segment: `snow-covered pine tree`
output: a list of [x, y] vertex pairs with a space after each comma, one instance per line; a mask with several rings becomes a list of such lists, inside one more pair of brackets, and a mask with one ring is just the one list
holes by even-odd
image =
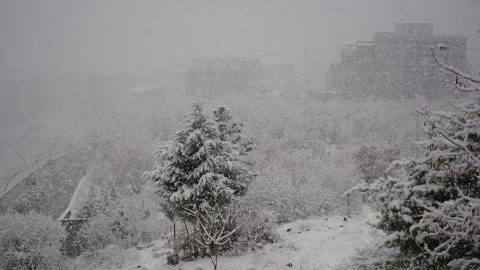
[[[399, 254], [389, 263], [395, 267], [403, 269], [448, 269], [453, 267], [460, 269], [480, 269], [480, 183], [479, 178], [480, 166], [480, 78], [473, 77], [439, 60], [435, 55], [435, 49], [431, 48], [434, 61], [439, 65], [441, 71], [454, 77], [456, 89], [471, 94], [469, 101], [454, 106], [454, 111], [432, 111], [425, 105], [417, 111], [425, 117], [425, 129], [430, 138], [421, 144], [425, 151], [423, 156], [418, 159], [405, 159], [394, 162], [390, 168], [401, 167], [406, 171], [404, 179], [390, 178], [380, 178], [370, 185], [363, 183], [353, 188], [369, 194], [381, 207], [382, 218], [378, 226], [388, 234], [385, 242], [387, 246], [399, 248]], [[439, 44], [438, 50], [448, 49], [443, 45]]]
[[220, 133], [220, 139], [223, 141], [228, 141], [239, 146], [240, 155], [245, 155], [253, 149], [253, 138], [244, 139], [240, 134], [242, 132], [243, 124], [235, 121], [231, 121], [233, 118], [230, 113], [228, 108], [221, 106], [213, 111], [214, 119], [218, 126], [218, 129]]
[[[158, 159], [158, 163], [155, 169], [144, 174], [145, 178], [159, 183], [155, 192], [168, 202], [167, 206], [169, 211], [174, 213], [178, 217], [185, 221], [195, 221], [191, 213], [202, 209], [201, 205], [215, 200], [216, 196], [219, 208], [228, 206], [234, 197], [244, 195], [253, 176], [247, 169], [243, 167], [240, 158], [239, 145], [231, 141], [224, 129], [219, 130], [219, 124], [228, 122], [227, 118], [218, 122], [213, 121], [205, 112], [205, 103], [198, 98], [191, 105], [191, 111], [184, 120], [185, 127], [173, 135], [172, 139], [160, 147], [155, 153]], [[214, 190], [222, 190], [221, 194], [216, 195]], [[226, 116], [222, 113], [217, 115]]]

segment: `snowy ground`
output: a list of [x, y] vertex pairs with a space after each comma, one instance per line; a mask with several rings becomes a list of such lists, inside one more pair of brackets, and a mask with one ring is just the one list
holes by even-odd
[[[354, 254], [356, 249], [370, 243], [376, 242], [384, 233], [367, 224], [376, 222], [378, 213], [366, 207], [360, 214], [345, 221], [342, 216], [331, 216], [327, 218], [303, 220], [283, 225], [276, 230], [283, 241], [268, 245], [262, 250], [236, 257], [219, 257], [219, 270], [240, 270], [257, 269], [274, 270], [283, 269], [333, 269]], [[175, 266], [166, 265], [166, 254], [169, 250], [164, 247], [166, 240], [159, 239], [154, 242], [155, 246], [139, 251], [132, 249], [132, 252], [138, 252], [142, 258], [140, 262], [123, 270], [138, 269], [161, 270], [176, 269], [193, 270], [200, 265], [206, 270], [213, 269], [211, 261], [207, 258], [191, 262], [182, 262]], [[163, 254], [158, 258], [153, 258], [154, 253]]]

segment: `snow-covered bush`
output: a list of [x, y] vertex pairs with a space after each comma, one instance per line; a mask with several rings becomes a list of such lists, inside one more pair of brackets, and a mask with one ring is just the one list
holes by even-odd
[[263, 248], [266, 244], [273, 243], [280, 240], [276, 232], [277, 224], [275, 223], [276, 219], [275, 215], [273, 213], [251, 208], [252, 204], [245, 203], [249, 198], [248, 196], [240, 202], [236, 211], [237, 217], [240, 221], [241, 219], [243, 223], [238, 232], [233, 236], [235, 238], [233, 248], [234, 253], [239, 254]]
[[108, 196], [104, 193], [97, 194], [95, 193], [91, 194], [83, 204], [83, 206], [79, 212], [78, 217], [89, 218], [88, 222], [83, 225], [80, 231], [79, 237], [86, 239], [89, 249], [95, 250], [101, 249], [110, 244], [118, 243], [124, 245], [133, 246], [134, 242], [138, 242], [142, 241], [142, 235], [149, 234], [154, 231], [158, 231], [157, 219], [159, 211], [159, 208], [152, 198], [152, 194], [143, 187], [139, 193], [125, 193], [121, 194], [114, 192]]
[[[224, 99], [216, 103], [228, 103], [238, 116], [249, 128], [246, 133], [255, 137], [255, 148], [249, 155], [253, 163], [251, 170], [259, 175], [251, 184], [247, 195], [257, 208], [272, 213], [278, 223], [287, 222], [312, 216], [318, 216], [334, 212], [347, 216], [360, 209], [359, 195], [341, 196], [344, 192], [355, 185], [360, 177], [355, 167], [354, 156], [360, 144], [375, 145], [380, 149], [401, 149], [401, 157], [413, 153], [410, 141], [414, 140], [415, 112], [409, 113], [409, 101], [401, 103], [390, 101], [368, 101], [361, 103], [340, 102], [335, 100], [320, 104], [312, 99], [288, 99], [284, 97], [262, 99], [245, 96], [235, 96], [233, 100]], [[393, 118], [396, 124], [392, 125]]]
[[113, 187], [122, 192], [134, 192], [138, 193], [140, 191], [140, 187], [144, 185], [144, 182], [141, 176], [145, 170], [151, 168], [152, 164], [151, 157], [147, 150], [142, 147], [138, 141], [135, 141], [131, 138], [127, 137], [117, 139], [121, 142], [116, 143], [115, 147], [109, 155], [109, 158], [107, 175]]
[[5, 269], [63, 269], [63, 258], [60, 250], [62, 246], [62, 241], [67, 237], [64, 229], [60, 223], [51, 219], [52, 218], [33, 212], [25, 214], [9, 213], [0, 216], [0, 268]]
[[258, 146], [255, 158], [259, 176], [253, 181], [247, 194], [249, 207], [258, 211], [265, 211], [273, 213], [277, 223], [285, 223], [314, 216], [321, 216], [337, 212], [348, 216], [360, 210], [357, 195], [343, 197], [343, 193], [355, 185], [355, 168], [350, 155], [339, 152], [331, 155], [328, 162], [321, 159], [311, 159], [307, 153], [300, 150], [287, 155], [280, 149], [276, 148], [272, 145], [265, 148]]
[[92, 251], [102, 249], [111, 244], [115, 244], [115, 236], [112, 231], [110, 218], [102, 213], [94, 216], [86, 223], [81, 227], [76, 237], [85, 241], [85, 248], [86, 248]]
[[139, 143], [132, 138], [119, 135], [122, 139], [116, 140], [110, 139], [99, 141], [96, 151], [97, 155], [91, 165], [88, 178], [90, 185], [90, 191], [88, 197], [82, 202], [82, 206], [76, 216], [78, 218], [84, 218], [88, 220], [80, 231], [79, 237], [85, 239], [89, 250], [99, 250], [111, 244], [133, 246], [134, 242], [139, 242], [153, 236], [150, 232], [157, 231], [157, 219], [158, 207], [151, 193], [141, 175], [144, 169], [151, 164], [151, 160], [145, 157], [148, 156]]
[[[176, 257], [176, 260], [180, 260], [187, 261], [198, 256], [201, 251], [193, 238], [191, 238], [189, 232], [194, 230], [192, 226], [187, 230], [188, 225], [186, 223], [180, 224], [176, 230], [176, 234], [174, 238], [171, 243], [171, 247], [174, 251], [176, 253], [171, 255]], [[206, 254], [201, 254], [204, 256]]]
[[40, 205], [42, 201], [42, 197], [43, 197], [45, 193], [45, 188], [43, 184], [38, 186], [34, 186], [30, 189], [21, 194], [17, 199], [13, 202], [12, 209], [20, 213], [27, 213], [31, 211], [40, 211]]
[[133, 245], [135, 241], [140, 242], [144, 241], [141, 236], [144, 235], [150, 235], [153, 231], [157, 231], [161, 228], [158, 225], [158, 220], [160, 209], [154, 201], [152, 194], [148, 190], [144, 189], [138, 194], [133, 194], [120, 197], [117, 201], [116, 208], [117, 214], [112, 215], [117, 217], [117, 220], [120, 220], [128, 233], [128, 237], [130, 238], [130, 245]]
[[400, 157], [400, 150], [393, 148], [386, 148], [373, 145], [370, 146], [362, 145], [357, 151], [354, 156], [354, 160], [361, 179], [362, 180], [368, 183], [372, 183], [376, 179], [387, 176], [385, 172], [391, 163], [396, 160]]

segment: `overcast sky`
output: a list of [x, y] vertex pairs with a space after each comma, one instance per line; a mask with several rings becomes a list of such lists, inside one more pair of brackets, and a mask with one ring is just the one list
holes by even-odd
[[[480, 0], [407, 0], [403, 1], [375, 0], [313, 1], [293, 0], [248, 0], [230, 1], [226, 0], [210, 1], [205, 0], [145, 1], [66, 1], [0, 0], [0, 67], [41, 67], [128, 66], [160, 61], [166, 57], [258, 56], [276, 54], [303, 54], [307, 42], [312, 60], [332, 61], [335, 56], [335, 46], [341, 42], [358, 38], [369, 39], [373, 37], [374, 32], [394, 31], [394, 22], [435, 22], [434, 34], [465, 34], [468, 38], [467, 48], [480, 50], [480, 35], [477, 31], [480, 27]], [[479, 63], [480, 54], [468, 53]]]

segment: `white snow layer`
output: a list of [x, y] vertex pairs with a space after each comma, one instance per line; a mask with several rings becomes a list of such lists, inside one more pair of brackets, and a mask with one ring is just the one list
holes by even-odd
[[[348, 218], [346, 222], [342, 216], [333, 216], [314, 219], [302, 220], [280, 226], [277, 231], [282, 241], [267, 245], [262, 249], [240, 256], [227, 257], [223, 256], [218, 259], [218, 270], [230, 270], [263, 269], [267, 270], [290, 269], [332, 269], [339, 265], [355, 253], [356, 249], [375, 242], [384, 237], [384, 233], [374, 228], [370, 224], [378, 222], [377, 217], [379, 213], [365, 207], [359, 215]], [[164, 247], [167, 240], [160, 239], [153, 242], [155, 246], [139, 251], [131, 248], [132, 252], [139, 252], [142, 261], [123, 269], [127, 270], [134, 269], [167, 270], [174, 269], [193, 270], [200, 266], [205, 270], [212, 270], [213, 266], [209, 258], [205, 258], [189, 262], [181, 262], [175, 266], [167, 265], [166, 254], [169, 250]], [[158, 258], [153, 258], [154, 253], [162, 256]]]
[[71, 212], [70, 217], [67, 219], [72, 219], [81, 207], [82, 202], [86, 199], [89, 194], [89, 188], [88, 190], [89, 185], [88, 174], [86, 176], [81, 179], [77, 187], [67, 208], [62, 214], [59, 218], [58, 220], [62, 220], [66, 217], [69, 212]]

